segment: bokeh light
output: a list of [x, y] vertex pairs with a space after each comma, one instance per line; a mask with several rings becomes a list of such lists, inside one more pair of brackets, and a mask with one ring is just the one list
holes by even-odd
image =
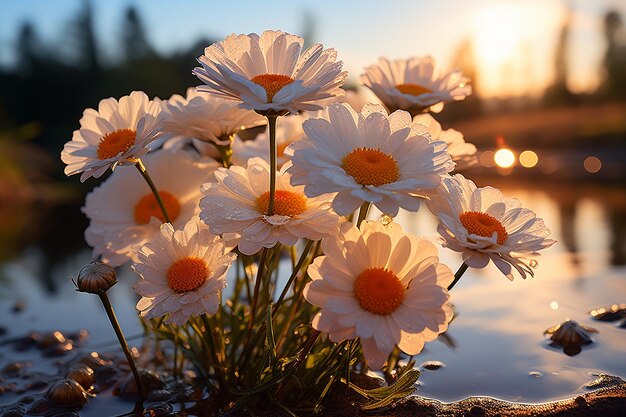
[[538, 157], [536, 153], [534, 151], [528, 150], [524, 150], [519, 156], [519, 161], [522, 166], [526, 168], [531, 168], [537, 165], [538, 161]]
[[504, 148], [497, 151], [494, 156], [494, 160], [497, 165], [502, 168], [508, 168], [513, 166], [515, 162], [516, 158], [514, 153], [509, 149]]
[[495, 165], [494, 157], [495, 153], [490, 150], [486, 150], [488, 151], [483, 151], [480, 155], [479, 159], [482, 166], [488, 168], [493, 168]]
[[602, 163], [600, 159], [594, 156], [590, 156], [585, 159], [583, 164], [586, 171], [590, 173], [596, 173], [600, 171], [602, 167]]

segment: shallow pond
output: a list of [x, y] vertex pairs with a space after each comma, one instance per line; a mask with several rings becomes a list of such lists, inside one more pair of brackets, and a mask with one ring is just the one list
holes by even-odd
[[[445, 365], [435, 370], [423, 369], [418, 395], [452, 402], [473, 395], [487, 395], [507, 400], [533, 403], [569, 397], [584, 390], [583, 385], [594, 379], [593, 374], [603, 373], [626, 377], [626, 329], [617, 327], [617, 322], [594, 321], [587, 312], [593, 308], [626, 302], [626, 269], [623, 265], [624, 224], [626, 205], [623, 190], [553, 185], [529, 191], [529, 185], [511, 186], [496, 183], [509, 195], [515, 195], [543, 217], [560, 243], [549, 249], [541, 256], [535, 278], [510, 282], [492, 266], [479, 270], [469, 270], [452, 292], [457, 315], [447, 334], [447, 343], [437, 341], [430, 343], [416, 359], [418, 364], [429, 361], [439, 361]], [[0, 265], [0, 325], [4, 330], [0, 342], [35, 331], [46, 332], [57, 330], [70, 333], [87, 328], [90, 336], [83, 346], [85, 350], [116, 351], [115, 336], [97, 297], [75, 292], [69, 278], [90, 260], [89, 251], [81, 250], [50, 263], [42, 251], [33, 246], [17, 258]], [[547, 344], [543, 331], [569, 318], [600, 331], [594, 336], [597, 343], [584, 347], [578, 355], [569, 356]], [[129, 269], [125, 267], [110, 295], [124, 331], [128, 337], [139, 337], [141, 330], [134, 308], [136, 298], [129, 286], [135, 278]], [[57, 369], [54, 360], [43, 360], [32, 350], [17, 352], [0, 343], [0, 368], [13, 361], [32, 361], [34, 370], [52, 374]], [[401, 215], [398, 219], [408, 232], [435, 237], [435, 223], [429, 213], [423, 211], [415, 215]], [[111, 415], [133, 409], [131, 404], [111, 404], [101, 397], [91, 401], [81, 414], [106, 407]], [[441, 250], [441, 259], [454, 270], [462, 262], [456, 254]], [[15, 401], [19, 395], [0, 393], [0, 405]], [[134, 338], [131, 343], [139, 343], [140, 339]]]

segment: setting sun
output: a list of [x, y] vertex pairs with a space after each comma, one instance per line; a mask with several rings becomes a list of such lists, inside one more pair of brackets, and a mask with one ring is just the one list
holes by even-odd
[[[549, 61], [555, 37], [554, 28], [558, 26], [562, 11], [558, 5], [535, 2], [521, 2], [512, 1], [488, 4], [476, 10], [471, 16], [473, 40], [479, 75], [478, 81], [483, 95], [495, 96], [519, 95], [529, 91], [536, 92], [550, 81], [550, 70], [538, 63]], [[542, 44], [542, 48], [535, 47]]]

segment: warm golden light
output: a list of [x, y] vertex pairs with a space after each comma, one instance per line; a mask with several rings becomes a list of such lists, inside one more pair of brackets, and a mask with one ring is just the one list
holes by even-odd
[[486, 3], [472, 12], [469, 17], [472, 33], [472, 42], [479, 75], [478, 80], [481, 94], [488, 96], [498, 96], [521, 95], [540, 91], [551, 78], [549, 70], [533, 63], [549, 60], [552, 49], [534, 47], [552, 38], [562, 18], [562, 8], [557, 2], [532, 2], [521, 0], [500, 0]]
[[516, 160], [515, 155], [510, 149], [502, 148], [504, 149], [500, 149], [495, 153], [494, 158], [496, 165], [502, 168], [508, 168], [513, 166]]
[[590, 173], [597, 173], [602, 167], [602, 163], [600, 159], [594, 156], [590, 156], [585, 159], [583, 164], [586, 171]]
[[519, 160], [520, 164], [526, 168], [531, 168], [537, 165], [538, 161], [538, 157], [536, 153], [530, 150], [524, 150], [519, 156]]
[[555, 301], [552, 301], [550, 304], [550, 308], [554, 310], [557, 310], [559, 307], [559, 303]]

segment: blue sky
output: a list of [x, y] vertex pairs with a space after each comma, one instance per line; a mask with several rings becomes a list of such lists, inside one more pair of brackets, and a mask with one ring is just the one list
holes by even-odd
[[[584, 86], [602, 55], [601, 18], [608, 6], [616, 8], [626, 15], [626, 3], [620, 0], [579, 0], [566, 2], [559, 0], [398, 0], [391, 1], [359, 0], [244, 1], [173, 0], [93, 0], [97, 34], [106, 58], [115, 62], [123, 12], [130, 4], [138, 7], [150, 40], [160, 52], [168, 53], [187, 47], [200, 37], [219, 39], [230, 33], [259, 32], [271, 28], [298, 34], [303, 30], [305, 13], [311, 16], [315, 24], [315, 41], [337, 49], [353, 79], [367, 66], [381, 56], [397, 58], [430, 54], [447, 66], [461, 41], [467, 37], [480, 40], [481, 55], [486, 71], [497, 65], [512, 69], [512, 80], [500, 70], [487, 78], [501, 77], [499, 89], [517, 82], [520, 90], [538, 88], [547, 83], [552, 73], [549, 58], [555, 43], [559, 20], [566, 4], [573, 5], [576, 16], [572, 38], [576, 47], [586, 51], [585, 56], [571, 50], [571, 61], [577, 72], [571, 77]], [[17, 29], [23, 21], [28, 20], [34, 23], [40, 36], [51, 46], [61, 42], [73, 17], [81, 6], [82, 0], [0, 0], [0, 62], [11, 63]], [[500, 21], [500, 25], [485, 25], [485, 16]], [[523, 53], [514, 51], [509, 56], [503, 55], [502, 50], [524, 49]], [[496, 34], [489, 32], [491, 26], [501, 32]], [[510, 19], [511, 23], [502, 24], [502, 19]], [[510, 30], [509, 36], [499, 36]]]

